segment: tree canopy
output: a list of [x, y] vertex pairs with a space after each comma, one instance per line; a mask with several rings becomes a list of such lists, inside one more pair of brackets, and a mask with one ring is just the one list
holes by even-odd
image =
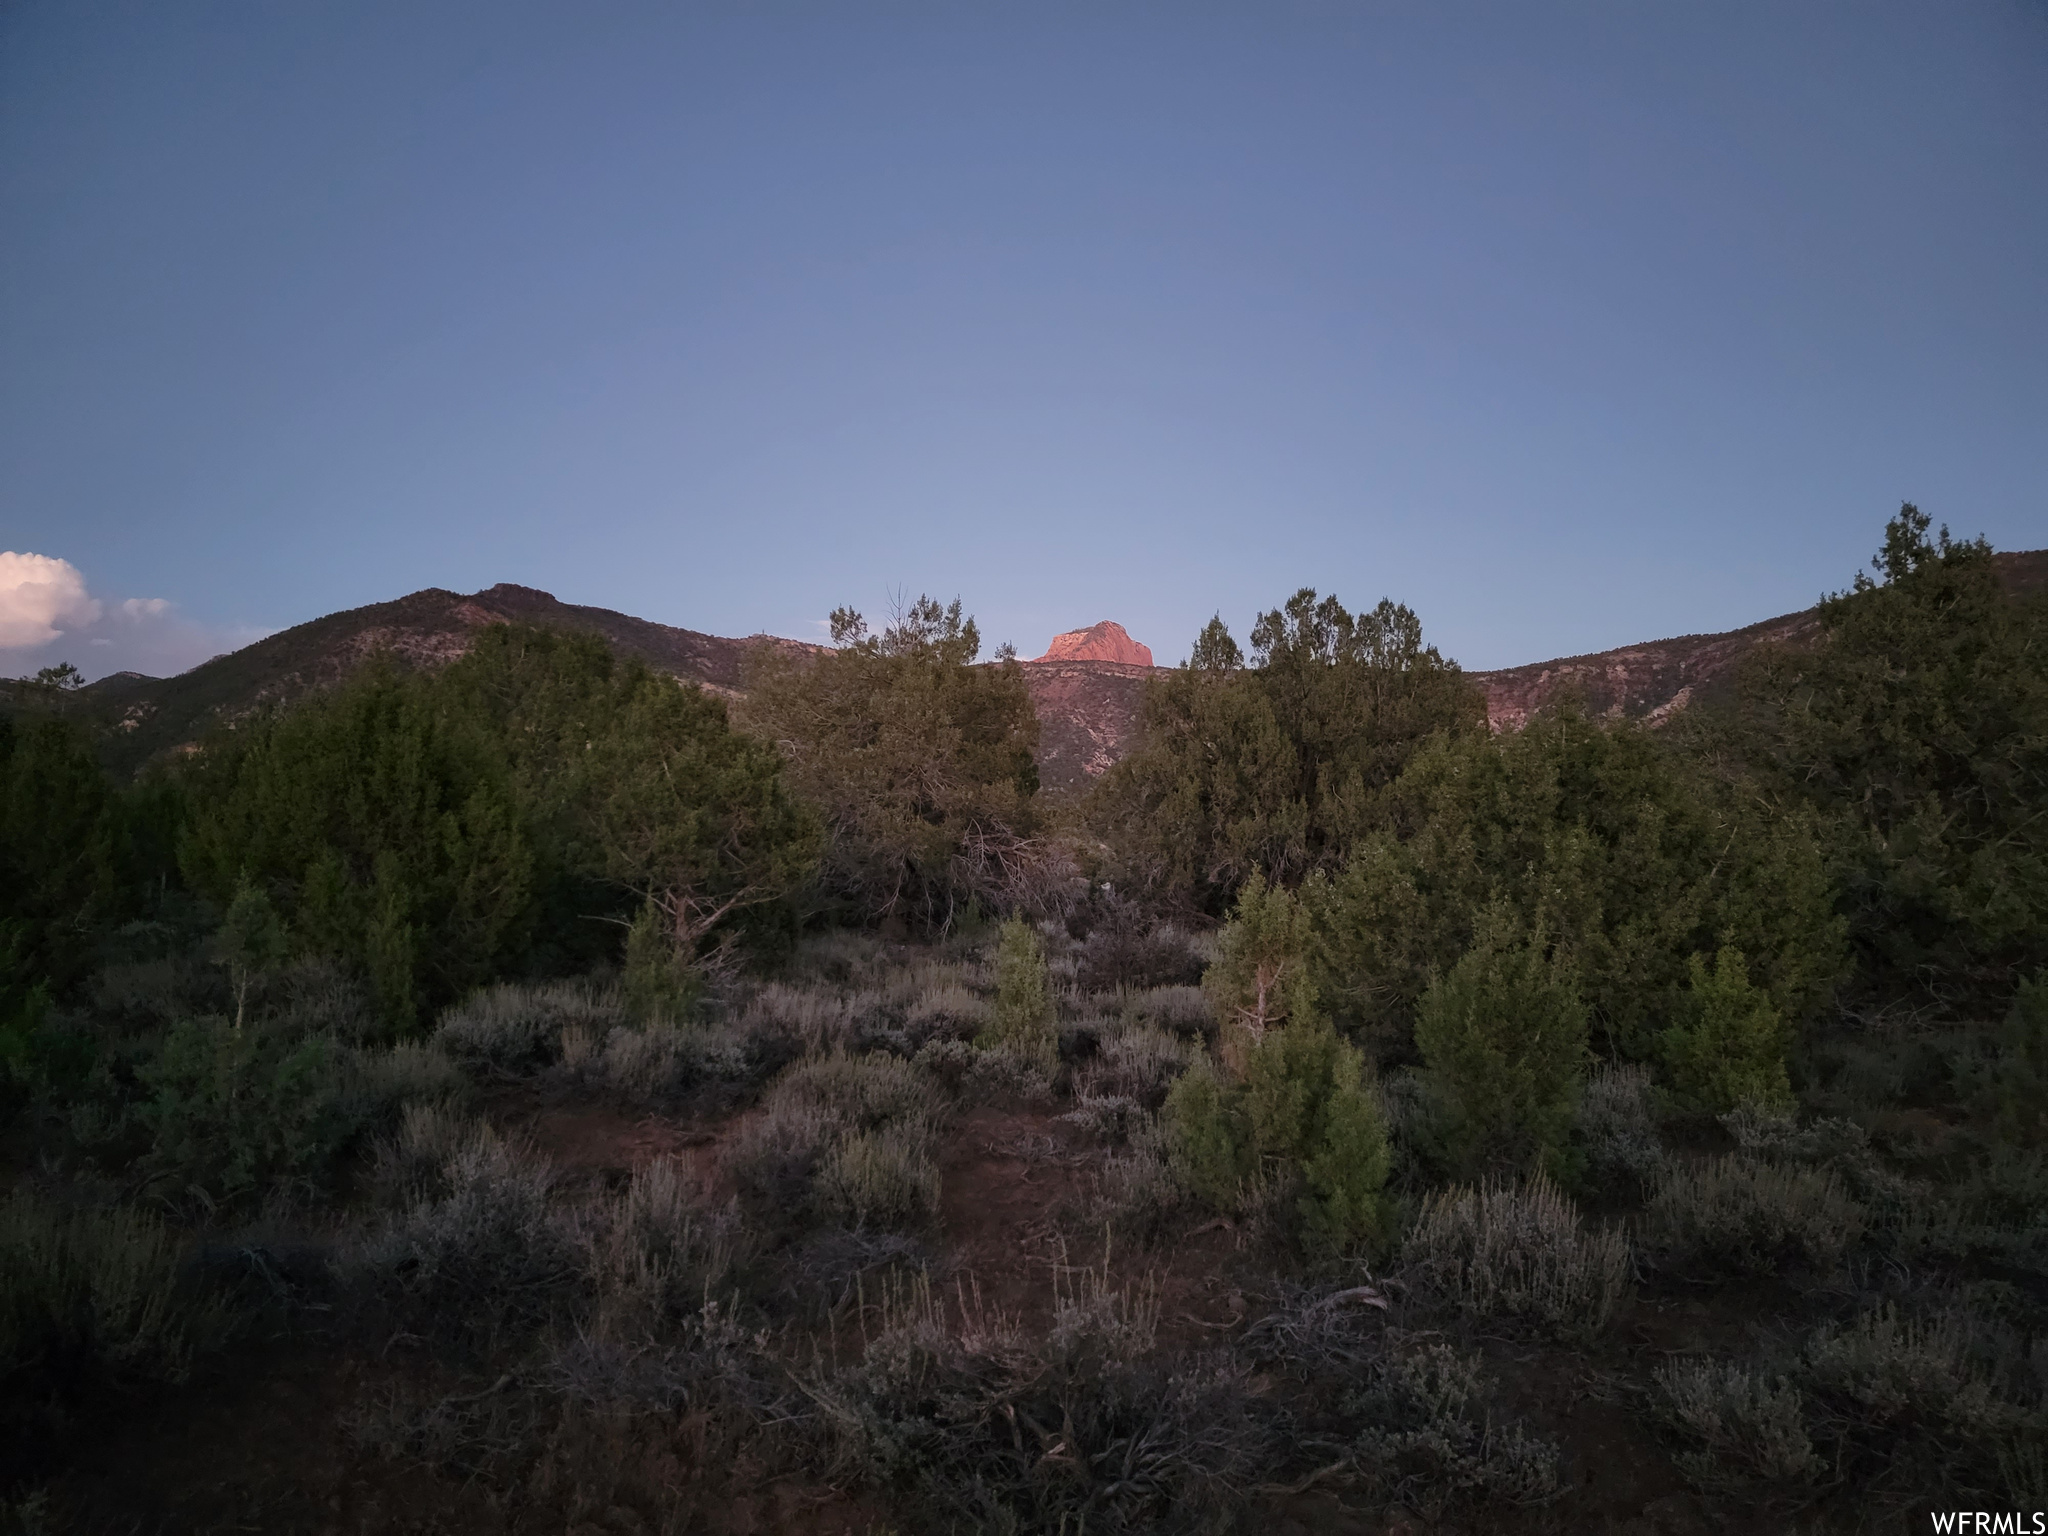
[[1733, 717], [1707, 732], [1729, 770], [1778, 804], [1807, 808], [1819, 821], [1841, 908], [1867, 981], [1955, 997], [2007, 993], [2019, 974], [2048, 963], [2048, 598], [2014, 596], [2002, 587], [1985, 540], [1953, 540], [1945, 527], [1931, 538], [1929, 517], [1909, 503], [1888, 524], [1870, 574], [1820, 603], [1818, 644], [1761, 651], [1742, 679]]
[[1250, 665], [1219, 616], [1206, 625], [1187, 664], [1148, 685], [1139, 747], [1105, 775], [1092, 800], [1091, 819], [1112, 848], [1125, 880], [1221, 912], [1254, 870], [1282, 885], [1296, 885], [1313, 870], [1336, 870], [1377, 820], [1381, 795], [1431, 736], [1467, 734], [1485, 729], [1484, 700], [1456, 666], [1423, 642], [1420, 621], [1410, 608], [1387, 601], [1355, 614], [1306, 587], [1254, 624]]
[[861, 614], [845, 607], [832, 614], [833, 649], [817, 654], [761, 652], [750, 675], [743, 719], [782, 748], [792, 785], [820, 810], [828, 831], [822, 874], [828, 898], [876, 918], [930, 929], [946, 927], [964, 901], [999, 890], [1037, 830], [1036, 714], [1015, 659], [975, 666], [981, 636], [957, 598], [948, 606], [923, 595], [875, 633]]
[[722, 701], [617, 657], [598, 641], [503, 626], [483, 631], [469, 655], [436, 675], [410, 674], [377, 660], [340, 688], [216, 734], [196, 756], [188, 776], [189, 815], [179, 861], [194, 889], [225, 905], [248, 880], [275, 894], [298, 949], [359, 964], [370, 976], [387, 1020], [401, 1030], [486, 979], [522, 968], [543, 915], [553, 928], [626, 917], [649, 901], [667, 915], [670, 940], [687, 960], [711, 929], [740, 910], [779, 899], [807, 875], [817, 842], [815, 823], [784, 791], [774, 750], [731, 729]]

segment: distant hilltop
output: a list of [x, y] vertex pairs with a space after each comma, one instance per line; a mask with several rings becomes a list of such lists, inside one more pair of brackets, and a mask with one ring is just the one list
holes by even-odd
[[[566, 604], [536, 589], [503, 583], [469, 595], [436, 589], [306, 622], [166, 680], [116, 673], [83, 688], [71, 707], [100, 728], [109, 763], [124, 770], [187, 749], [206, 729], [339, 681], [371, 654], [382, 653], [410, 666], [435, 667], [463, 654], [483, 626], [508, 621], [591, 633], [662, 672], [731, 698], [745, 688], [748, 654], [766, 646], [801, 656], [820, 647], [787, 639], [716, 637], [593, 607]], [[1574, 694], [1595, 715], [1659, 724], [1730, 685], [1743, 656], [1761, 644], [1808, 645], [1819, 635], [1818, 614], [1811, 608], [1729, 632], [1650, 641], [1589, 655], [1466, 674], [1486, 695], [1489, 719], [1496, 728], [1515, 728], [1564, 692]], [[1082, 790], [1133, 747], [1141, 731], [1145, 685], [1156, 675], [1151, 651], [1113, 621], [1056, 636], [1044, 656], [1022, 667], [1041, 725], [1038, 761], [1041, 784], [1051, 790]], [[2014, 593], [2048, 592], [2048, 550], [1996, 554], [1996, 569]], [[0, 679], [0, 710], [8, 705], [11, 685]]]
[[1155, 664], [1149, 647], [1132, 639], [1123, 627], [1114, 621], [1104, 620], [1086, 628], [1063, 633], [1054, 637], [1044, 655], [1033, 660], [1038, 662], [1095, 661], [1150, 667]]

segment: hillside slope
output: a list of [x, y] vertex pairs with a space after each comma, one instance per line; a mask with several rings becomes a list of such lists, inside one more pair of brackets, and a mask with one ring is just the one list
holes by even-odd
[[387, 652], [406, 664], [441, 665], [464, 653], [474, 632], [493, 623], [516, 622], [600, 634], [619, 651], [693, 683], [729, 693], [740, 690], [747, 652], [756, 645], [797, 646], [798, 642], [761, 637], [734, 640], [647, 621], [605, 609], [562, 603], [550, 594], [523, 586], [501, 584], [470, 595], [430, 587], [389, 602], [343, 611], [298, 625], [169, 679], [152, 679], [122, 672], [84, 688], [74, 706], [111, 733], [109, 756], [118, 768], [132, 768], [198, 738], [215, 723], [335, 682], [375, 652]]
[[[519, 622], [593, 633], [666, 673], [718, 692], [735, 693], [743, 686], [746, 655], [760, 645], [809, 650], [801, 642], [764, 636], [737, 639], [714, 636], [592, 607], [568, 604], [534, 588], [501, 584], [469, 595], [436, 589], [315, 619], [166, 680], [119, 673], [86, 687], [70, 706], [107, 732], [110, 760], [126, 770], [195, 740], [214, 723], [331, 683], [379, 649], [417, 666], [442, 664], [464, 652], [475, 630], [496, 622]], [[1595, 714], [1658, 722], [1729, 682], [1742, 657], [1762, 642], [1798, 643], [1816, 633], [1817, 617], [1811, 608], [1724, 633], [1655, 640], [1594, 654], [1470, 674], [1485, 691], [1495, 727], [1515, 727], [1567, 689], [1575, 690]], [[1161, 669], [1104, 660], [1048, 659], [1021, 664], [1041, 721], [1040, 781], [1052, 791], [1083, 788], [1131, 748], [1140, 727], [1145, 681]], [[1996, 555], [2004, 582], [2016, 592], [2048, 591], [2048, 550]]]
[[[1735, 631], [1650, 641], [1589, 655], [1469, 674], [1486, 689], [1490, 720], [1497, 729], [1516, 727], [1566, 689], [1576, 690], [1594, 714], [1660, 722], [1692, 701], [1730, 683], [1743, 656], [1761, 644], [1802, 644], [1818, 634], [1817, 610], [1810, 609], [1765, 620]], [[2048, 590], [2048, 550], [1995, 554], [1994, 561], [2007, 588], [2019, 594]]]

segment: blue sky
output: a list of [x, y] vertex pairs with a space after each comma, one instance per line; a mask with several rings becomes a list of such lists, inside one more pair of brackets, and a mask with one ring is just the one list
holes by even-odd
[[1299, 586], [1410, 603], [1447, 653], [1484, 668], [1754, 621], [1846, 584], [1902, 498], [2005, 548], [2048, 545], [2048, 4], [2027, 0], [1902, 5], [846, 4], [134, 4], [17, 0], [0, 18], [0, 549], [65, 561], [82, 588], [1, 620], [0, 672], [51, 663], [171, 670], [267, 629], [433, 584], [466, 591], [504, 580], [710, 632], [806, 635], [839, 602], [881, 612], [893, 589], [962, 597], [989, 637], [1034, 655], [1055, 631], [1115, 617], [1170, 662], [1214, 610], [1238, 629]]

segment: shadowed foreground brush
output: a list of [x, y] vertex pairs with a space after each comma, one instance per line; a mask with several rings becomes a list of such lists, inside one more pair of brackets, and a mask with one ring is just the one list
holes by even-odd
[[1587, 1230], [1572, 1202], [1548, 1179], [1538, 1174], [1523, 1184], [1490, 1183], [1477, 1189], [1455, 1187], [1428, 1197], [1401, 1254], [1416, 1284], [1465, 1312], [1483, 1317], [1525, 1319], [1564, 1337], [1587, 1338], [1603, 1329], [1630, 1291], [1628, 1242], [1619, 1232]]

